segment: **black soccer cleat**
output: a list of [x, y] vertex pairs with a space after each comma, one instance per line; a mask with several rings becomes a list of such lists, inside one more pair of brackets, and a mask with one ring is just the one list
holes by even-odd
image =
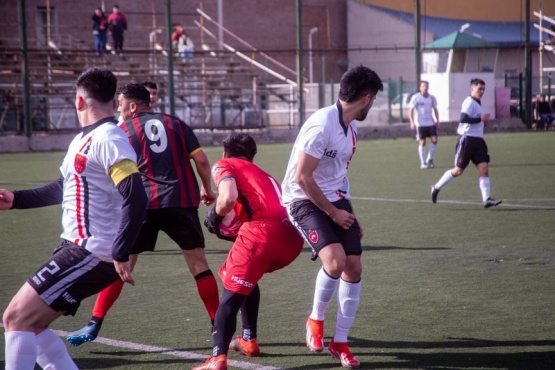
[[435, 185], [432, 185], [431, 188], [431, 199], [433, 203], [436, 203], [437, 201], [437, 197], [440, 190], [441, 189], [436, 188]]
[[496, 206], [502, 203], [502, 200], [497, 200], [493, 198], [488, 198], [484, 203], [484, 208], [489, 208], [493, 206]]

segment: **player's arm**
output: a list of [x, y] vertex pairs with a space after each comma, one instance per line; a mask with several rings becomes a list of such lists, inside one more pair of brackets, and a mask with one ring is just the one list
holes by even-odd
[[234, 207], [237, 201], [238, 197], [238, 191], [235, 179], [232, 177], [226, 177], [219, 182], [218, 187], [218, 196], [216, 201], [215, 210], [218, 215], [224, 216], [231, 211]]
[[63, 177], [61, 176], [56, 180], [42, 187], [33, 189], [11, 191], [4, 189], [0, 189], [0, 210], [15, 209], [25, 209], [43, 207], [57, 204], [61, 204], [63, 197]]
[[409, 115], [410, 127], [411, 130], [415, 129], [414, 118], [414, 111], [415, 109], [412, 105], [409, 111]]
[[435, 120], [436, 126], [439, 128], [440, 127], [439, 112], [437, 108], [438, 107], [433, 107], [433, 111], [435, 115]]
[[314, 179], [313, 174], [319, 163], [319, 159], [301, 151], [299, 155], [297, 168], [295, 176], [295, 180], [307, 196], [313, 203], [330, 217], [333, 221], [344, 229], [348, 229], [353, 223], [355, 219], [354, 215], [344, 210], [336, 208], [325, 196]]
[[212, 189], [211, 182], [211, 169], [210, 164], [208, 158], [202, 149], [198, 148], [197, 150], [192, 153], [191, 158], [192, 158], [196, 168], [196, 170], [201, 180], [201, 199], [204, 205], [209, 205], [213, 203], [216, 198], [216, 196]]
[[129, 251], [135, 242], [144, 219], [148, 200], [141, 177], [135, 163], [130, 160], [126, 159], [117, 163], [110, 168], [110, 175], [123, 199], [121, 218], [117, 233], [112, 250], [112, 257], [117, 271], [123, 281], [134, 284], [129, 262]]

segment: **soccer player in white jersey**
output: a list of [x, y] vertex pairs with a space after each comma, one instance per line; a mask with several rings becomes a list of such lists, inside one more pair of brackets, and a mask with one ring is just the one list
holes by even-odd
[[52, 256], [29, 278], [12, 299], [3, 316], [5, 331], [5, 370], [33, 370], [36, 362], [41, 368], [72, 370], [77, 368], [70, 356], [64, 343], [48, 326], [62, 315], [74, 315], [83, 299], [97, 293], [118, 279], [134, 284], [129, 262], [129, 252], [141, 227], [147, 203], [147, 198], [136, 164], [136, 155], [123, 130], [117, 127], [113, 114], [117, 79], [108, 69], [90, 68], [77, 78], [75, 104], [78, 118], [83, 129], [72, 141], [60, 169], [61, 175], [59, 179], [40, 188], [18, 191], [0, 190], [0, 210], [34, 208], [58, 204], [62, 205], [62, 243], [55, 250]]
[[[433, 160], [437, 145], [438, 140], [437, 130], [440, 126], [439, 119], [439, 113], [437, 107], [437, 102], [436, 97], [428, 93], [429, 83], [426, 81], [420, 81], [419, 93], [414, 95], [410, 102], [410, 109], [409, 113], [410, 125], [411, 130], [417, 129], [417, 136], [419, 140], [418, 152], [422, 169], [435, 167]], [[429, 148], [427, 156], [426, 155], [426, 138], [429, 137], [431, 142]]]
[[438, 182], [431, 186], [431, 201], [436, 204], [438, 194], [441, 188], [462, 174], [471, 161], [476, 165], [479, 173], [479, 186], [481, 193], [484, 206], [486, 208], [499, 205], [502, 201], [494, 199], [490, 197], [489, 165], [490, 159], [487, 146], [484, 137], [484, 128], [489, 122], [490, 114], [483, 113], [481, 103], [481, 99], [485, 90], [485, 82], [480, 79], [472, 79], [470, 85], [470, 96], [463, 101], [462, 106], [459, 125], [457, 131], [459, 136], [456, 148], [455, 161], [455, 167], [445, 172]]
[[354, 214], [350, 201], [349, 181], [347, 177], [348, 166], [356, 150], [357, 138], [356, 120], [361, 121], [365, 119], [379, 91], [383, 90], [382, 81], [376, 73], [367, 67], [360, 65], [350, 69], [341, 77], [339, 98], [336, 104], [319, 109], [303, 124], [295, 142], [282, 185], [282, 202], [286, 206], [289, 218], [313, 250], [313, 261], [319, 257], [323, 265], [317, 276], [312, 311], [306, 323], [306, 343], [311, 351], [323, 352], [324, 324], [325, 314], [336, 289], [338, 298], [338, 308], [335, 334], [328, 346], [328, 352], [346, 367], [358, 368], [360, 364], [348, 347], [348, 335], [358, 307], [360, 292], [362, 268], [361, 262], [363, 229]]

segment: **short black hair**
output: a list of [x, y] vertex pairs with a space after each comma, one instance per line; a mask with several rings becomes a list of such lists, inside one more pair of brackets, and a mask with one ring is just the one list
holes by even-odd
[[228, 135], [223, 142], [225, 156], [230, 158], [239, 157], [244, 157], [248, 160], [252, 162], [254, 157], [257, 152], [257, 147], [256, 143], [253, 138], [249, 135], [244, 133], [237, 133], [233, 132]]
[[144, 87], [153, 89], [157, 90], [157, 84], [155, 82], [149, 81], [145, 81], [140, 84], [144, 86]]
[[360, 66], [353, 67], [346, 71], [341, 78], [340, 82], [339, 99], [348, 103], [355, 101], [370, 93], [376, 95], [378, 92], [383, 90], [383, 84], [377, 73], [365, 66], [359, 65]]
[[122, 94], [125, 98], [134, 102], [139, 105], [144, 105], [149, 106], [150, 100], [150, 94], [148, 90], [141, 84], [135, 83], [131, 83], [126, 85], [122, 86], [118, 89], [118, 94]]
[[477, 78], [475, 78], [471, 80], [471, 85], [480, 85], [480, 84], [485, 86], [485, 84], [484, 80]]
[[116, 92], [117, 84], [117, 78], [111, 71], [105, 68], [91, 67], [82, 73], [77, 79], [75, 83], [76, 88], [85, 90], [90, 98], [101, 103], [107, 103], [113, 100]]

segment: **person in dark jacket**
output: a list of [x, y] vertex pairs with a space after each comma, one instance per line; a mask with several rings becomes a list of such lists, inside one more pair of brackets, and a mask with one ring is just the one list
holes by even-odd
[[114, 46], [115, 52], [121, 53], [123, 48], [124, 37], [124, 33], [127, 29], [127, 21], [125, 16], [120, 10], [119, 5], [113, 5], [113, 13], [108, 17], [108, 21], [109, 29], [112, 35]]
[[96, 54], [99, 55], [106, 52], [107, 35], [108, 27], [108, 23], [107, 18], [101, 8], [96, 8], [94, 13], [91, 19], [93, 20], [93, 33], [95, 40], [95, 46]]

